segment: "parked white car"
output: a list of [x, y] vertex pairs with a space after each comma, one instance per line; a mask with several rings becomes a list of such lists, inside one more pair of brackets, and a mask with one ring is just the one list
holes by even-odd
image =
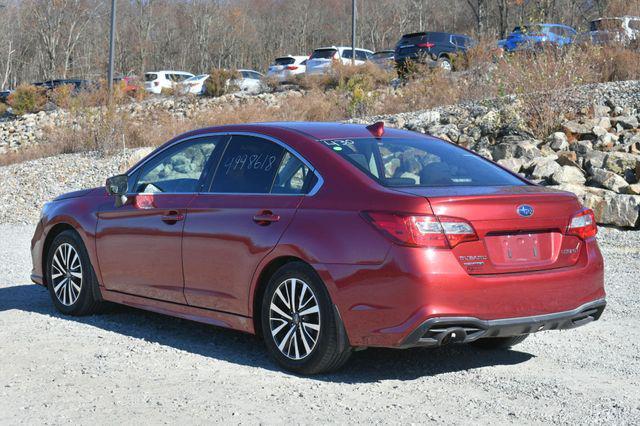
[[201, 74], [189, 78], [180, 83], [178, 87], [178, 93], [182, 95], [191, 94], [199, 95], [204, 93], [204, 85], [205, 81], [209, 78], [209, 74]]
[[[343, 64], [348, 65], [352, 63], [352, 47], [339, 47], [333, 46], [331, 47], [325, 47], [316, 49], [307, 61], [306, 68], [306, 75], [314, 75], [323, 74], [329, 71], [334, 60], [335, 61], [341, 61]], [[355, 64], [359, 65], [363, 64], [373, 56], [373, 51], [357, 48], [355, 50]]]
[[305, 74], [306, 66], [307, 56], [297, 56], [289, 55], [287, 56], [279, 57], [275, 59], [273, 64], [268, 68], [267, 77], [275, 78], [280, 82], [287, 82], [291, 81], [297, 75]]
[[175, 90], [179, 84], [190, 78], [195, 76], [191, 73], [180, 71], [155, 71], [153, 72], [146, 72], [144, 77], [145, 79], [144, 87], [146, 91], [156, 94], [160, 94], [163, 89], [170, 89]]
[[263, 75], [257, 71], [244, 69], [239, 69], [238, 72], [241, 78], [232, 82], [237, 85], [242, 92], [253, 93], [258, 93], [264, 91], [265, 87], [262, 81]]

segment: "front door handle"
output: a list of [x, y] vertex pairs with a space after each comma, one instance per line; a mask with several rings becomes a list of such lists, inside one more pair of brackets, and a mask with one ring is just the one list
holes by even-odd
[[184, 215], [180, 213], [177, 211], [171, 211], [167, 214], [162, 216], [161, 220], [166, 223], [172, 225], [184, 219]]
[[263, 210], [253, 217], [253, 221], [257, 223], [258, 225], [262, 226], [266, 226], [272, 223], [280, 220], [280, 216], [275, 214], [269, 210]]

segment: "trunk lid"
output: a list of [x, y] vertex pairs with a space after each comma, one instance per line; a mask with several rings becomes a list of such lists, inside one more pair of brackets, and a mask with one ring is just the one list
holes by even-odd
[[479, 240], [460, 244], [452, 249], [462, 267], [470, 274], [477, 275], [538, 271], [573, 266], [579, 259], [583, 243], [578, 237], [566, 235], [566, 230], [572, 217], [582, 208], [574, 194], [536, 186], [509, 186], [500, 187], [405, 188], [403, 192], [426, 197], [430, 202], [433, 212], [439, 216], [447, 216], [465, 219], [471, 223], [477, 233]]

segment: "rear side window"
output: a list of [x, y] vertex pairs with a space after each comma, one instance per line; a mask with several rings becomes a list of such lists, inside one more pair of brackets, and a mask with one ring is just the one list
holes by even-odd
[[158, 75], [154, 73], [148, 73], [146, 74], [145, 75], [145, 81], [147, 81], [147, 82], [156, 80], [158, 77]]
[[288, 57], [284, 57], [282, 58], [277, 58], [274, 62], [275, 65], [279, 65], [283, 66], [290, 65], [295, 63], [295, 59], [293, 58]]
[[211, 191], [223, 193], [240, 193], [263, 194], [269, 193], [274, 182], [275, 177], [278, 172], [284, 153], [284, 148], [274, 143], [264, 139], [248, 136], [233, 136], [227, 147], [221, 160], [218, 165], [214, 178]]
[[271, 192], [275, 194], [300, 194], [305, 193], [306, 185], [310, 177], [310, 169], [299, 159], [290, 153], [286, 152], [278, 170]]
[[313, 52], [313, 53], [310, 58], [311, 59], [332, 59], [337, 52], [337, 50], [335, 49], [318, 49]]
[[452, 144], [428, 138], [357, 138], [353, 139], [338, 139], [321, 141], [324, 145], [381, 184], [390, 187], [444, 187], [467, 186], [507, 186], [526, 185], [523, 181], [485, 159]]
[[344, 49], [342, 53], [342, 58], [351, 59], [352, 57], [352, 50], [350, 49]]

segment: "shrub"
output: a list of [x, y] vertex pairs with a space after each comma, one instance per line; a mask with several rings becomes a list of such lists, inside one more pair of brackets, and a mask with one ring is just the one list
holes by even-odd
[[42, 110], [47, 102], [45, 90], [31, 85], [21, 85], [8, 97], [8, 104], [13, 108], [13, 112], [18, 115], [29, 113], [34, 113]]
[[0, 116], [2, 116], [7, 112], [8, 106], [7, 104], [0, 102]]
[[70, 109], [73, 95], [74, 97], [74, 86], [70, 85], [62, 85], [53, 89], [49, 94], [49, 99], [56, 105], [61, 108], [66, 109]]
[[205, 82], [205, 96], [218, 97], [238, 90], [238, 88], [234, 81], [240, 78], [240, 74], [236, 70], [214, 69], [210, 72], [209, 78]]

